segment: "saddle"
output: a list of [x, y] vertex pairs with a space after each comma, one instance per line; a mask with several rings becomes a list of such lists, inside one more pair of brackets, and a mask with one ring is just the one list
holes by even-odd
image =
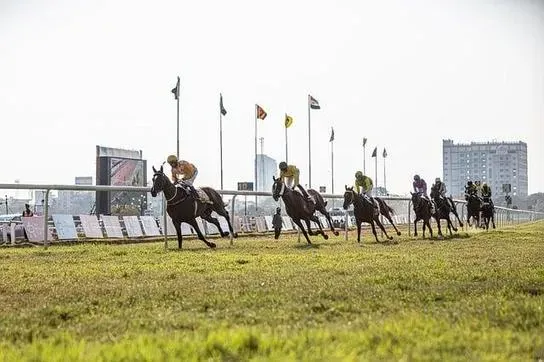
[[179, 182], [174, 185], [177, 187], [184, 189], [188, 195], [192, 195], [195, 200], [201, 202], [205, 204], [213, 204], [213, 202], [205, 192], [200, 188], [196, 188], [191, 185], [181, 182]]

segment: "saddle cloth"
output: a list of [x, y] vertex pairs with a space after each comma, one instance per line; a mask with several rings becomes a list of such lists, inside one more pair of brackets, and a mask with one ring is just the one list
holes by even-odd
[[[207, 194], [200, 188], [195, 188], [195, 189], [197, 192], [199, 199], [202, 203], [213, 204], [213, 201], [211, 201]], [[190, 192], [190, 189], [188, 185], [181, 183], [176, 183], [175, 186], [181, 188], [185, 189], [188, 192]]]
[[309, 199], [306, 199], [305, 197], [300, 190], [298, 188], [294, 190], [294, 191], [301, 195], [304, 200], [308, 200], [312, 202], [315, 204], [317, 203], [315, 198], [312, 194], [308, 193]]

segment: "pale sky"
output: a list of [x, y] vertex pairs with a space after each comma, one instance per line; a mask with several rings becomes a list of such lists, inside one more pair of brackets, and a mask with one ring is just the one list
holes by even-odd
[[[219, 128], [218, 94], [222, 91], [227, 115], [223, 119], [223, 156], [225, 189], [235, 189], [238, 181], [253, 181], [254, 137], [254, 103], [260, 104], [268, 113], [267, 119], [258, 123], [259, 137], [264, 137], [264, 153], [280, 161], [285, 158], [284, 113], [295, 117], [289, 132], [289, 162], [301, 168], [301, 184], [308, 183], [308, 139], [307, 94], [313, 95], [323, 108], [312, 112], [312, 187], [325, 185], [330, 192], [331, 175], [330, 130], [334, 127], [335, 192], [339, 194], [363, 165], [362, 138], [367, 137], [366, 172], [374, 179], [374, 160], [369, 156], [375, 146], [387, 149], [387, 188], [393, 193], [404, 194], [410, 191], [413, 173], [418, 173], [429, 182], [442, 175], [442, 139], [449, 138], [456, 142], [523, 141], [528, 144], [529, 193], [544, 192], [544, 1], [534, 0], [434, 0], [388, 1], [256, 0], [160, 1], [0, 0], [0, 121], [2, 126], [0, 183], [73, 184], [75, 176], [92, 176], [95, 182], [95, 145], [142, 150], [150, 170], [176, 151], [176, 103], [171, 91], [179, 74], [181, 78], [180, 154], [200, 169], [195, 185], [220, 187]], [[383, 187], [383, 157], [378, 158], [378, 185]]]

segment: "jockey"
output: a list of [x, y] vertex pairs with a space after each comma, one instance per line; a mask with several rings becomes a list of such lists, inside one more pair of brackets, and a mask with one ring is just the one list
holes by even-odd
[[484, 201], [484, 202], [488, 202], [492, 205], [490, 206], [494, 206], [493, 203], [492, 198], [491, 200], [492, 193], [491, 189], [488, 184], [484, 182], [481, 187], [481, 196]]
[[195, 179], [198, 174], [198, 169], [193, 164], [188, 162], [184, 160], [179, 160], [175, 155], [171, 155], [167, 159], [167, 163], [173, 168], [171, 169], [172, 175], [172, 181], [176, 184], [180, 184], [186, 187], [191, 194], [197, 199], [201, 199], [193, 185]]
[[420, 176], [416, 174], [413, 178], [413, 188], [415, 193], [419, 193], [420, 194], [428, 199], [427, 190], [427, 185], [424, 179], [420, 178]]
[[307, 200], [312, 200], [308, 194], [304, 188], [299, 184], [299, 180], [300, 172], [298, 168], [294, 165], [287, 165], [287, 163], [282, 161], [279, 165], [280, 173], [279, 178], [289, 187], [293, 190], [298, 187], [302, 194]]
[[455, 204], [454, 204], [452, 199], [447, 197], [446, 195], [447, 191], [446, 185], [443, 183], [439, 177], [435, 178], [435, 182], [431, 188], [431, 194], [435, 194], [437, 199], [441, 200], [439, 201], [444, 201], [449, 202], [449, 206], [453, 209], [455, 209]]
[[374, 199], [370, 195], [373, 188], [373, 182], [371, 178], [365, 175], [360, 171], [355, 172], [355, 180], [354, 184], [357, 194], [360, 194], [370, 202], [375, 205]]
[[434, 202], [430, 200], [429, 196], [427, 194], [427, 185], [424, 179], [422, 179], [417, 173], [413, 178], [413, 186], [414, 192], [420, 194], [421, 196], [429, 201], [431, 205], [431, 211], [434, 215]]
[[477, 187], [470, 179], [468, 182], [467, 180], [467, 184], [465, 187], [465, 199], [468, 201], [469, 196], [473, 195], [477, 195]]

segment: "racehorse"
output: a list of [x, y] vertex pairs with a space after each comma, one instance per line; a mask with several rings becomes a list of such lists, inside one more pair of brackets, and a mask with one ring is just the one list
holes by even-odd
[[[308, 235], [314, 235], [310, 227], [310, 221], [315, 222], [319, 228], [317, 234], [321, 234], [326, 241], [329, 237], [324, 232], [319, 218], [314, 214], [316, 210], [319, 211], [326, 217], [332, 231], [336, 236], [338, 233], [334, 228], [330, 215], [325, 208], [327, 204], [319, 193], [312, 189], [308, 189], [307, 193], [316, 201], [314, 202], [307, 200], [299, 193], [286, 186], [282, 180], [273, 176], [274, 183], [272, 189], [272, 197], [277, 202], [281, 196], [286, 208], [286, 212], [302, 232], [308, 244], [312, 244]], [[301, 222], [305, 221], [307, 232]]]
[[466, 208], [467, 206], [467, 222], [468, 226], [472, 226], [471, 222], [471, 218], [476, 222], [476, 226], [479, 227], [480, 223], [480, 213], [482, 205], [482, 201], [478, 196], [474, 194], [470, 194], [467, 199]]
[[371, 202], [364, 199], [363, 196], [354, 191], [352, 187], [345, 186], [344, 200], [343, 207], [346, 211], [352, 203], [354, 206], [354, 211], [357, 227], [357, 240], [360, 244], [361, 225], [363, 221], [370, 224], [377, 243], [379, 242], [376, 231], [375, 224], [377, 224], [385, 235], [389, 240], [394, 239], [388, 235], [383, 225], [378, 218], [380, 213]]
[[492, 203], [490, 198], [484, 196], [483, 201], [481, 208], [482, 220], [486, 230], [490, 229], [489, 228], [489, 223], [491, 220], [492, 226], [492, 228], [495, 229], [494, 214], [495, 212], [494, 207]]
[[432, 229], [430, 224], [430, 220], [432, 216], [431, 209], [431, 201], [425, 198], [418, 192], [414, 193], [411, 192], [411, 200], [416, 217], [414, 221], [414, 236], [417, 236], [417, 222], [421, 219], [423, 223], [422, 230], [424, 239], [425, 237], [425, 228], [428, 228], [432, 239]]
[[452, 235], [452, 228], [457, 233], [457, 228], [453, 224], [451, 220], [449, 215], [452, 211], [452, 207], [450, 204], [448, 199], [442, 198], [432, 191], [431, 192], [431, 196], [436, 206], [436, 210], [432, 215], [435, 220], [437, 224], [438, 230], [438, 235], [443, 237], [440, 221], [443, 219], [447, 221], [447, 227], [451, 237]]
[[386, 203], [382, 198], [378, 197], [374, 197], [374, 199], [378, 202], [380, 214], [386, 218], [393, 227], [399, 237], [401, 234], [397, 227], [393, 222], [391, 214], [393, 214], [395, 210], [388, 205]]
[[220, 232], [221, 236], [226, 237], [230, 233], [223, 231], [218, 220], [210, 215], [214, 212], [226, 219], [230, 232], [233, 237], [237, 237], [237, 233], [234, 233], [228, 212], [219, 193], [211, 187], [204, 187], [200, 188], [210, 201], [206, 202], [195, 198], [192, 193], [182, 187], [174, 185], [169, 178], [163, 171], [163, 166], [157, 171], [153, 166], [153, 185], [151, 189], [151, 196], [156, 197], [158, 193], [162, 191], [167, 201], [167, 212], [171, 219], [176, 230], [178, 241], [178, 248], [182, 249], [182, 242], [181, 223], [186, 222], [196, 231], [198, 238], [211, 248], [215, 248], [217, 244], [207, 241], [196, 222], [196, 218], [199, 217], [215, 225]]

